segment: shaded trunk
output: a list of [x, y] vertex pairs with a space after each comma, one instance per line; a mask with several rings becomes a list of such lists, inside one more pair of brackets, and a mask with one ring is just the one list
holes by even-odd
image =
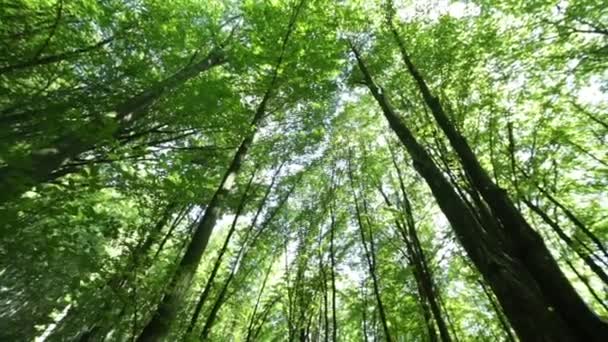
[[408, 243], [411, 256], [418, 271], [419, 280], [422, 287], [422, 291], [425, 295], [438, 328], [442, 342], [452, 342], [447, 325], [443, 317], [438, 300], [438, 296], [436, 292], [432, 274], [428, 265], [425, 254], [420, 243], [416, 229], [415, 222], [410, 201], [406, 191], [404, 182], [401, 170], [398, 165], [395, 156], [391, 152], [393, 164], [396, 170], [402, 197], [401, 199], [404, 215], [405, 213], [405, 227], [402, 229], [407, 230]]
[[421, 307], [423, 316], [428, 333], [429, 340], [432, 342], [438, 341], [438, 339], [433, 320], [433, 314], [430, 308], [427, 292], [425, 291], [425, 287], [422, 280], [422, 267], [419, 262], [419, 261], [414, 255], [413, 248], [407, 236], [406, 229], [404, 223], [395, 220], [395, 224], [401, 233], [402, 239], [406, 245], [407, 255], [409, 261], [413, 268], [413, 272], [416, 284], [418, 295], [419, 296], [418, 301]]
[[[206, 320], [201, 333], [200, 338], [201, 341], [205, 341], [207, 340], [212, 327], [221, 306], [224, 302], [227, 291], [230, 284], [236, 273], [236, 268], [238, 264], [238, 260], [232, 267], [228, 277], [225, 281], [216, 299]], [[240, 255], [243, 251], [244, 245], [239, 252]]]
[[272, 308], [279, 302], [280, 297], [275, 297], [273, 300], [268, 303], [267, 304], [264, 309], [260, 318], [260, 321], [257, 327], [251, 336], [251, 340], [255, 341], [259, 335], [263, 326], [267, 319], [270, 313]]
[[173, 222], [157, 248], [155, 253], [151, 260], [153, 264], [157, 259], [160, 253], [163, 251], [164, 247], [173, 234], [174, 230], [177, 228], [192, 209], [194, 205], [187, 205], [178, 215]]
[[365, 281], [362, 285], [363, 309], [362, 307], [362, 327], [363, 331], [362, 332], [364, 340], [366, 342], [368, 341], [368, 328], [367, 311], [368, 307], [367, 302], [367, 294], [365, 288]]
[[255, 170], [252, 174], [244, 191], [235, 213], [235, 216], [228, 231], [227, 235], [220, 249], [213, 267], [209, 276], [205, 284], [205, 286], [197, 302], [189, 324], [186, 330], [186, 335], [189, 335], [193, 330], [196, 324], [199, 315], [205, 303], [211, 289], [215, 281], [215, 278], [222, 262], [223, 257], [226, 253], [230, 242], [233, 235], [236, 230], [236, 226], [248, 198], [250, 189], [257, 170]]
[[301, 1], [295, 10], [291, 18], [285, 35], [282, 41], [281, 51], [276, 63], [269, 85], [259, 105], [251, 122], [252, 131], [243, 141], [237, 151], [216, 192], [211, 199], [195, 233], [166, 293], [153, 317], [143, 330], [137, 341], [145, 342], [161, 340], [168, 335], [171, 322], [175, 320], [191, 283], [201, 258], [206, 248], [211, 233], [220, 214], [220, 206], [227, 198], [233, 186], [233, 181], [240, 171], [242, 164], [253, 141], [254, 136], [265, 115], [268, 102], [273, 94], [278, 78], [280, 68], [282, 64], [287, 44], [290, 36], [295, 27], [296, 20], [305, 1]]
[[[586, 304], [563, 273], [539, 234], [531, 227], [505, 191], [497, 186], [482, 167], [465, 139], [451, 122], [437, 97], [432, 94], [425, 81], [412, 62], [397, 31], [391, 21], [391, 30], [409, 72], [416, 83], [426, 104], [430, 109], [438, 125], [442, 130], [460, 159], [464, 169], [475, 187], [489, 206], [505, 233], [501, 242], [511, 258], [518, 260], [532, 278], [540, 290], [539, 299], [545, 302], [545, 308], [551, 308], [554, 321], [550, 326], [560, 326], [564, 333], [559, 338], [569, 336], [575, 340], [596, 341], [608, 341], [608, 324], [598, 317]], [[513, 324], [517, 331], [519, 324]]]
[[264, 292], [273, 264], [271, 262], [267, 269], [259, 291], [253, 311], [250, 317], [245, 341], [248, 342], [250, 341], [254, 334], [255, 328], [255, 320], [258, 308], [261, 302], [261, 298]]
[[[248, 150], [253, 140], [253, 136], [249, 135], [242, 143], [237, 151], [231, 164], [220, 183], [220, 185], [207, 206], [204, 214], [198, 224], [192, 237], [167, 290], [162, 300], [152, 318], [145, 327], [137, 341], [159, 341], [168, 335], [171, 323], [177, 316], [178, 312], [182, 305], [200, 261], [208, 243], [211, 234], [217, 220], [221, 215], [221, 205], [225, 201], [233, 187], [234, 181], [240, 170]], [[260, 121], [263, 111], [257, 113], [254, 123]]]
[[525, 268], [525, 264], [511, 253], [509, 249], [495, 236], [486, 233], [477, 221], [474, 215], [458, 195], [424, 148], [414, 137], [410, 130], [403, 124], [386, 97], [385, 92], [376, 86], [357, 49], [351, 46], [370, 92], [378, 103], [392, 130], [396, 133], [413, 160], [414, 168], [425, 179], [442, 211], [450, 223], [461, 244], [477, 268], [491, 285], [513, 326], [523, 340], [574, 341], [578, 340], [568, 327], [563, 318], [556, 314], [546, 299], [532, 274]]
[[[220, 265], [222, 257], [225, 253], [230, 239], [235, 231], [237, 219], [241, 212], [246, 202], [247, 196], [247, 192], [251, 185], [252, 177], [247, 187], [246, 193], [244, 194], [237, 211], [237, 215], [233, 221], [223, 246], [218, 256], [215, 264], [203, 291], [200, 296], [196, 306], [189, 325], [185, 335], [189, 335], [193, 330], [201, 310], [207, 298]], [[238, 259], [244, 256], [249, 238], [266, 203], [271, 191], [282, 168], [282, 163], [281, 165], [274, 174], [270, 184], [267, 188], [251, 223], [246, 231], [246, 235], [239, 253]], [[262, 231], [265, 225], [267, 225], [274, 215], [270, 215], [272, 216], [264, 222], [262, 227], [258, 233]], [[250, 244], [253, 244], [258, 235], [257, 233]], [[231, 281], [233, 274], [227, 282]], [[279, 209], [283, 202], [282, 201], [278, 207]]]
[[331, 291], [332, 321], [332, 341], [337, 342], [337, 328], [336, 305], [336, 295], [335, 272], [336, 263], [335, 258], [335, 252], [334, 241], [335, 237], [336, 221], [333, 202], [330, 205], [330, 214], [331, 218], [330, 233], [330, 272], [332, 292]]
[[[410, 238], [407, 231], [405, 222], [401, 219], [395, 218], [395, 225], [400, 236], [406, 247], [406, 251], [404, 255], [409, 264], [413, 266], [413, 272], [418, 294], [418, 301], [420, 305], [427, 330], [429, 339], [429, 341], [434, 342], [438, 341], [438, 339], [433, 320], [432, 312], [430, 309], [428, 300], [422, 280], [422, 266], [414, 252], [414, 249], [410, 241]], [[378, 188], [387, 206], [393, 207], [393, 205], [386, 193], [383, 191], [381, 185]]]

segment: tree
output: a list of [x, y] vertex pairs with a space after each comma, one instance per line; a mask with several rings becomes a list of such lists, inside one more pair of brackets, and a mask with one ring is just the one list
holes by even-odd
[[449, 2], [285, 0], [267, 1], [39, 1], [19, 0], [4, 4], [0, 18], [0, 115], [0, 339], [12, 341], [285, 341], [607, 341], [608, 307], [606, 185], [608, 125], [606, 93], [606, 6], [590, 0], [573, 2], [453, 1]]

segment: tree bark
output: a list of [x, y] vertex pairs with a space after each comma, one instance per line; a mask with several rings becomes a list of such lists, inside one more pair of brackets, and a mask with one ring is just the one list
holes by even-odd
[[392, 130], [396, 133], [413, 160], [414, 167], [425, 180], [432, 192], [439, 206], [451, 224], [461, 244], [473, 262], [492, 287], [511, 322], [521, 339], [535, 341], [543, 340], [552, 341], [578, 341], [577, 337], [569, 330], [563, 318], [556, 314], [555, 310], [547, 301], [535, 279], [525, 267], [524, 263], [512, 254], [506, 246], [494, 236], [486, 233], [477, 221], [474, 215], [458, 195], [427, 152], [414, 137], [409, 129], [403, 124], [386, 97], [385, 92], [376, 86], [357, 49], [351, 45], [366, 84], [379, 105]]
[[467, 175], [471, 178], [473, 185], [480, 193], [491, 209], [493, 214], [505, 232], [502, 243], [509, 249], [509, 253], [513, 259], [517, 259], [528, 272], [540, 289], [540, 298], [546, 302], [546, 307], [553, 312], [552, 316], [560, 316], [554, 325], [567, 324], [561, 328], [567, 332], [562, 336], [570, 336], [578, 340], [593, 341], [603, 341], [608, 340], [608, 324], [596, 315], [586, 304], [568, 280], [544, 243], [543, 239], [529, 224], [504, 190], [497, 186], [482, 167], [465, 139], [450, 121], [438, 98], [432, 94], [425, 81], [412, 62], [396, 29], [389, 20], [392, 32], [408, 70], [418, 87], [426, 104], [429, 108], [439, 126], [445, 134], [454, 150], [459, 157]]
[[[117, 138], [118, 134], [140, 118], [145, 115], [150, 106], [191, 79], [212, 68], [220, 65], [226, 62], [222, 50], [215, 48], [208, 56], [197, 63], [190, 65], [145, 91], [115, 106], [108, 114], [114, 114], [114, 118], [95, 119], [79, 128], [79, 132], [69, 132], [59, 137], [44, 148], [39, 148], [20, 160], [10, 161], [8, 165], [0, 168], [0, 204], [13, 200], [32, 187], [56, 178], [54, 172], [65, 163], [85, 152], [106, 143], [108, 138]], [[99, 142], [100, 137], [92, 133], [101, 131], [111, 133]]]
[[418, 269], [418, 274], [422, 290], [425, 295], [438, 328], [442, 342], [451, 342], [449, 331], [437, 300], [438, 296], [436, 292], [432, 274], [428, 265], [424, 251], [421, 245], [416, 231], [416, 227], [410, 200], [405, 189], [405, 185], [401, 170], [398, 165], [395, 156], [391, 150], [392, 159], [397, 175], [402, 198], [401, 199], [402, 207], [405, 217], [405, 224], [404, 231], [406, 229], [409, 242], [409, 247], [411, 255], [415, 265]]
[[210, 291], [215, 281], [215, 278], [222, 262], [223, 257], [228, 250], [228, 246], [235, 231], [238, 220], [243, 210], [248, 198], [250, 189], [257, 170], [255, 170], [252, 174], [241, 197], [233, 220], [229, 229], [226, 237], [217, 255], [216, 260], [209, 276], [205, 284], [205, 286], [197, 302], [189, 324], [186, 330], [186, 335], [189, 335], [193, 330]]
[[184, 255], [168, 289], [153, 317], [139, 336], [138, 341], [145, 342], [159, 341], [168, 335], [171, 322], [175, 320], [195, 273], [201, 258], [206, 248], [211, 233], [220, 214], [220, 206], [226, 199], [233, 186], [233, 181], [240, 171], [242, 164], [253, 141], [254, 136], [265, 115], [268, 102], [273, 95], [289, 38], [295, 27], [296, 20], [305, 1], [302, 0], [296, 8], [291, 18], [285, 35], [282, 42], [281, 52], [278, 58], [268, 87], [255, 113], [250, 125], [254, 130], [246, 136], [237, 151], [216, 192], [209, 203], [205, 212]]
[[[369, 232], [369, 248], [367, 240], [365, 236], [365, 226], [363, 222], [362, 215], [354, 184], [353, 174], [349, 158], [349, 176], [352, 188], [356, 219], [359, 227], [359, 231], [369, 272], [372, 279], [372, 284], [384, 333], [386, 341], [390, 342], [392, 340], [384, 307], [380, 294], [380, 290], [376, 273], [376, 268], [374, 254], [375, 253], [373, 240], [373, 236], [371, 231], [372, 227], [368, 226]], [[363, 207], [367, 207], [364, 203]], [[363, 199], [363, 200], [365, 204], [365, 199]]]

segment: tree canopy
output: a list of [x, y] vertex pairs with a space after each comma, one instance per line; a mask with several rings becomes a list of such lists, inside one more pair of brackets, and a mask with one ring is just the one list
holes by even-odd
[[608, 5], [605, 1], [297, 0], [19, 0], [2, 2], [0, 16], [0, 341], [536, 341], [608, 341]]

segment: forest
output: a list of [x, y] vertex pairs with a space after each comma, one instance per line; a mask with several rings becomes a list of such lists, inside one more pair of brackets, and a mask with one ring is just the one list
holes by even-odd
[[0, 341], [141, 341], [254, 341], [608, 342], [608, 1], [595, 0], [0, 0]]

